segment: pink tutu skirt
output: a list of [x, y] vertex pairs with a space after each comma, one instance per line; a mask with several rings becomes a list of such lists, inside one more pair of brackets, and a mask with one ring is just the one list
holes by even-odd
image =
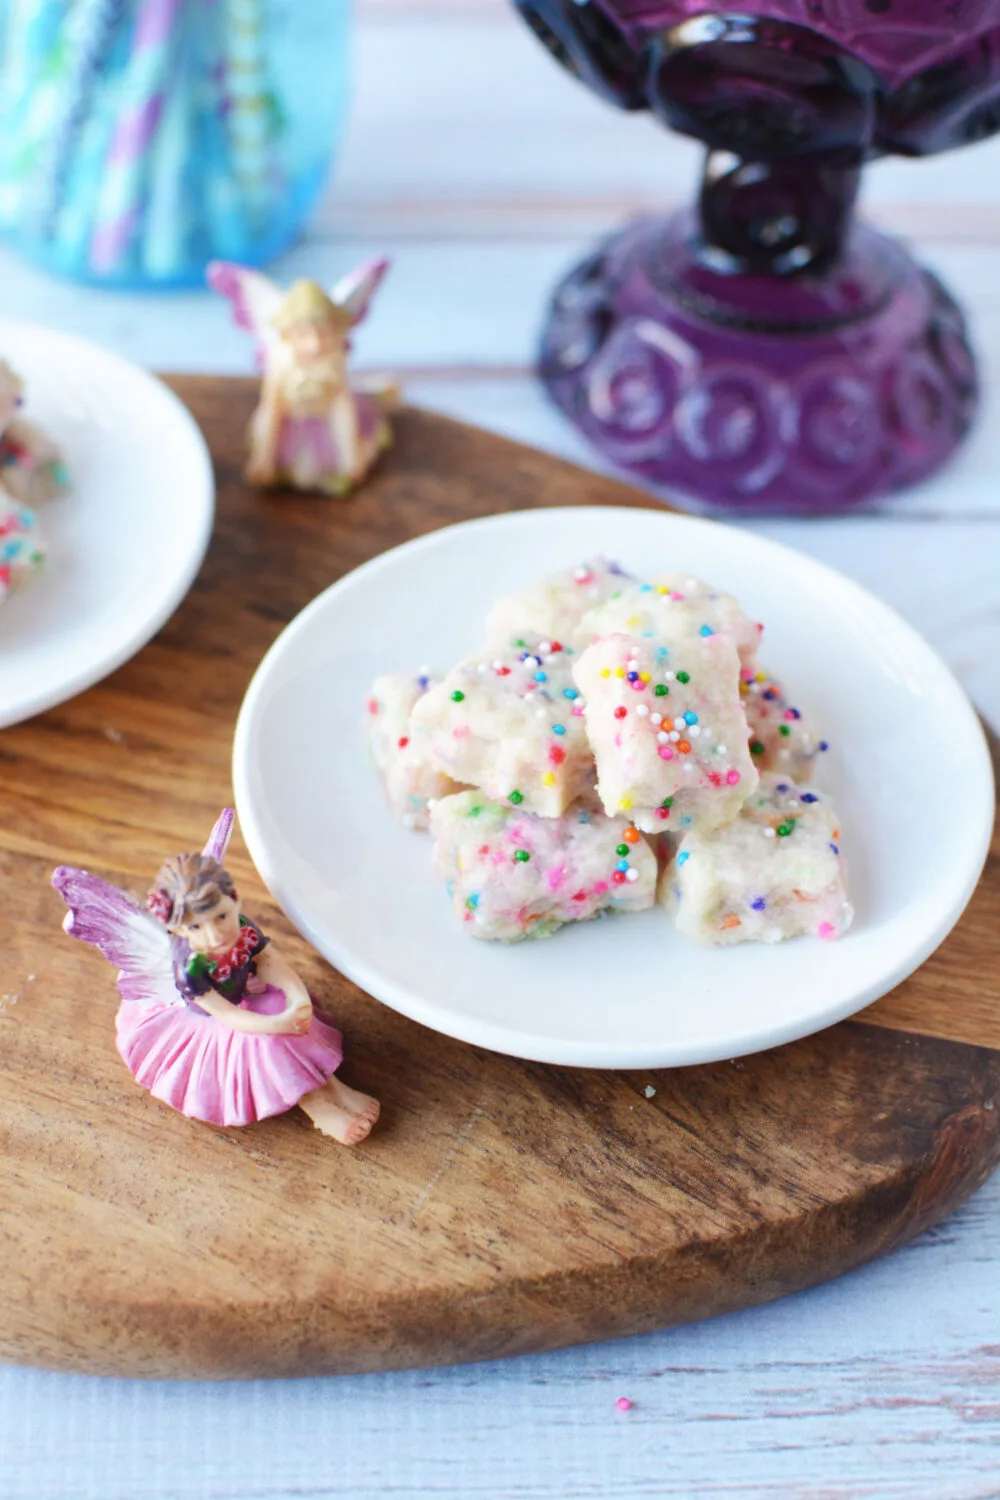
[[[337, 1070], [343, 1057], [341, 1034], [317, 1011], [307, 1034], [265, 1035], [235, 1032], [212, 1017], [181, 1005], [147, 1007], [123, 1000], [117, 1014], [117, 1050], [139, 1084], [163, 1102], [187, 1116], [217, 1125], [241, 1126], [287, 1111], [305, 1095], [323, 1085]], [[241, 1008], [272, 1014], [285, 1009], [285, 992], [269, 985], [258, 994], [245, 996]]]
[[[281, 421], [277, 447], [276, 466], [279, 477], [284, 481], [334, 492], [349, 485], [345, 465], [337, 449], [329, 421], [325, 418], [313, 417], [298, 418], [286, 416]], [[374, 450], [386, 443], [389, 433], [382, 405], [377, 396], [368, 392], [354, 391], [359, 435], [363, 449], [369, 450], [369, 456], [374, 458]]]

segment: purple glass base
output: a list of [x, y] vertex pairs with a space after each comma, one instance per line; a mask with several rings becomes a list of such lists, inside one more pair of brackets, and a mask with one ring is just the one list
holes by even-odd
[[593, 444], [615, 464], [709, 505], [747, 513], [810, 513], [834, 511], [914, 483], [943, 465], [967, 431], [977, 406], [976, 373], [961, 311], [937, 278], [917, 267], [900, 245], [859, 224], [852, 225], [836, 263], [825, 272], [784, 277], [732, 273], [721, 254], [705, 248], [692, 212], [633, 224], [606, 242], [558, 286], [543, 339], [540, 370], [552, 397]]

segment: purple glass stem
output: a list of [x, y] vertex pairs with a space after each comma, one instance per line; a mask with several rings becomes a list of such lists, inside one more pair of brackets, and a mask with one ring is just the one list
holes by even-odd
[[666, 125], [703, 141], [709, 153], [697, 211], [627, 227], [571, 272], [556, 291], [542, 343], [542, 375], [554, 399], [601, 451], [625, 468], [712, 505], [747, 511], [832, 511], [914, 483], [943, 464], [969, 428], [976, 407], [976, 375], [961, 313], [944, 288], [898, 246], [853, 221], [853, 207], [863, 162], [886, 151], [918, 155], [978, 140], [1000, 128], [1000, 0], [753, 0], [735, 12], [708, 12], [695, 0], [517, 0], [519, 8], [549, 50], [584, 82], [625, 109], [651, 109]]

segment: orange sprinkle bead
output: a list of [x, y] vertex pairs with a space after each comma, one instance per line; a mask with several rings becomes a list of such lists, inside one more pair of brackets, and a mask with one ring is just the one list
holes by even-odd
[[677, 749], [679, 753], [684, 754], [690, 753], [691, 749], [690, 743], [685, 740], [680, 740], [677, 744]]
[[634, 844], [638, 843], [640, 839], [640, 835], [636, 828], [633, 826], [628, 828], [623, 832], [622, 837], [624, 841], [630, 844]]
[[722, 929], [732, 929], [741, 926], [741, 919], [733, 913], [729, 913], [719, 924]]

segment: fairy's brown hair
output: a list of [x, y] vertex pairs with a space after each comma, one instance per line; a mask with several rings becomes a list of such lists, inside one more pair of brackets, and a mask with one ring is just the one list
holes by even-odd
[[236, 898], [235, 884], [222, 864], [212, 857], [196, 853], [185, 853], [167, 859], [161, 867], [148, 900], [149, 909], [169, 927], [185, 925], [198, 915], [210, 910], [224, 897]]

